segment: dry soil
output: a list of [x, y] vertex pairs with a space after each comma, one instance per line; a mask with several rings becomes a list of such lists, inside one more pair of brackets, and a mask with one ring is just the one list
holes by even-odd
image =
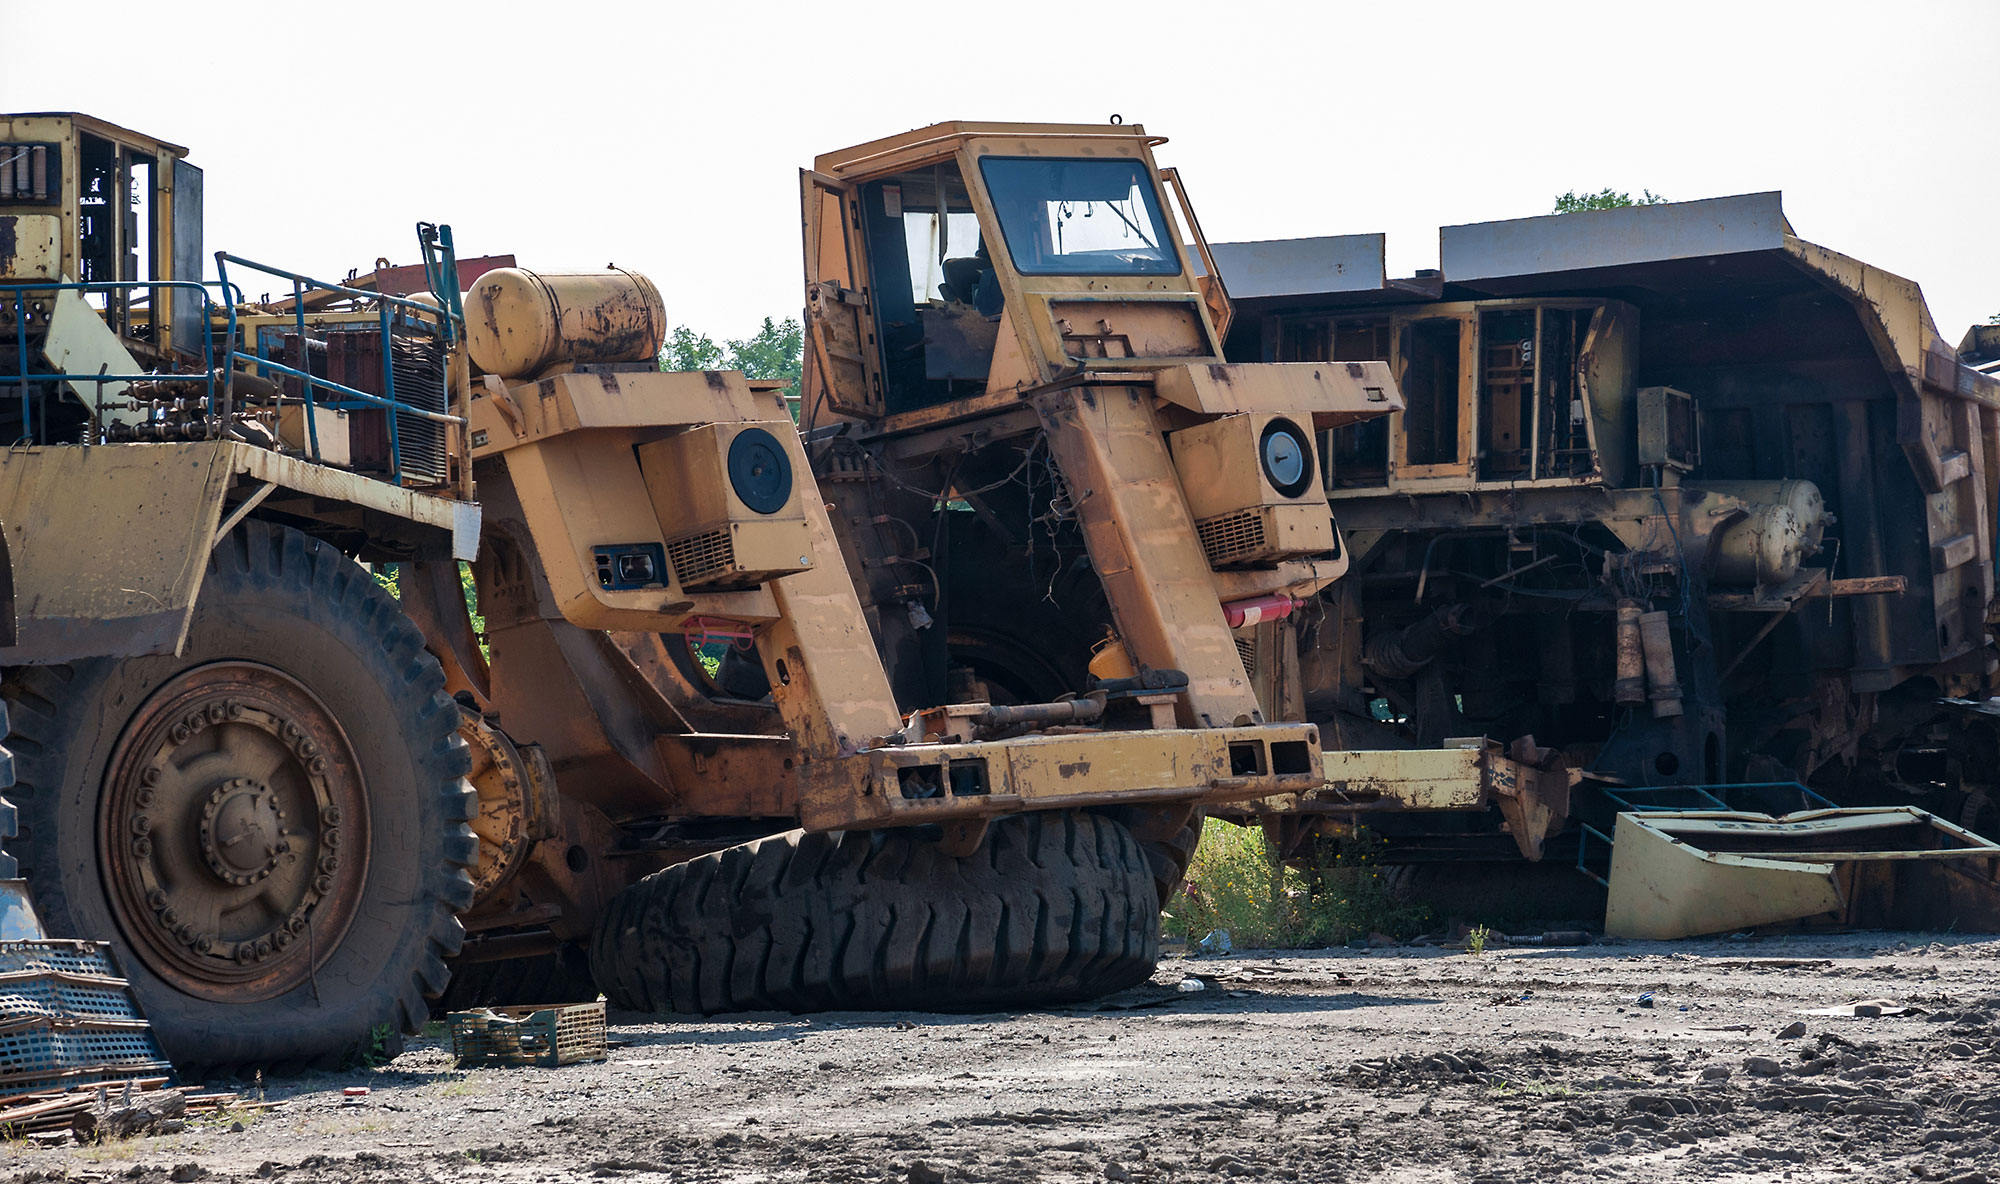
[[[1031, 1014], [836, 1013], [663, 1021], [614, 1013], [609, 1062], [552, 1069], [458, 1070], [443, 1039], [426, 1039], [387, 1067], [268, 1084], [274, 1111], [226, 1113], [178, 1134], [89, 1147], [16, 1144], [0, 1151], [11, 1180], [279, 1180], [294, 1184], [387, 1180], [866, 1181], [901, 1182], [1307, 1180], [1931, 1180], [2000, 1182], [2000, 942], [1889, 933], [1715, 942], [1600, 944], [1580, 949], [1322, 951], [1169, 961], [1151, 984], [1091, 1006]], [[1898, 1016], [1825, 1016], [1806, 1011], [1881, 998], [1912, 1010]], [[371, 1090], [354, 1105], [342, 1101], [351, 1085]]]

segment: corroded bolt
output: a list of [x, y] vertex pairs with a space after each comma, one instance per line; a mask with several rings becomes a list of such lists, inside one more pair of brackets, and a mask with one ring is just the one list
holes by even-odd
[[231, 719], [239, 718], [244, 714], [244, 709], [240, 701], [233, 699], [225, 699], [223, 704], [227, 716]]
[[330, 892], [332, 887], [332, 881], [330, 876], [322, 874], [314, 879], [313, 888], [319, 894], [324, 895]]
[[146, 898], [148, 905], [157, 911], [166, 908], [169, 899], [163, 890], [155, 888], [149, 891]]
[[193, 945], [197, 952], [205, 955], [212, 952], [216, 943], [216, 936], [205, 934], [197, 938]]
[[191, 732], [184, 723], [173, 726], [170, 732], [170, 739], [176, 745], [183, 744], [190, 738]]
[[307, 770], [314, 775], [321, 775], [325, 773], [327, 766], [327, 760], [322, 756], [313, 756], [307, 763]]
[[255, 946], [255, 957], [260, 960], [266, 958], [271, 954], [272, 950], [271, 942], [267, 939], [260, 939]]
[[138, 814], [131, 819], [130, 825], [134, 835], [145, 835], [149, 833], [151, 828], [151, 821], [148, 815]]
[[299, 755], [303, 758], [310, 758], [318, 754], [318, 747], [310, 738], [301, 740], [297, 747]]
[[337, 869], [338, 863], [337, 856], [330, 853], [324, 853], [318, 861], [318, 868], [322, 873], [331, 874]]
[[147, 766], [140, 774], [141, 785], [148, 787], [156, 786], [162, 777], [162, 770], [157, 766]]
[[132, 847], [134, 854], [141, 858], [149, 857], [152, 851], [152, 845], [150, 839], [146, 837], [140, 837], [133, 840]]
[[163, 925], [169, 928], [176, 926], [180, 919], [177, 911], [169, 907], [161, 910], [160, 920]]
[[330, 848], [338, 848], [341, 838], [341, 832], [336, 828], [329, 827], [322, 832], [322, 840], [323, 844]]
[[322, 812], [322, 816], [325, 823], [330, 826], [337, 825], [341, 822], [342, 812], [338, 806], [329, 805]]
[[154, 803], [157, 797], [156, 791], [150, 788], [141, 788], [135, 796], [136, 804], [142, 808], [150, 808]]

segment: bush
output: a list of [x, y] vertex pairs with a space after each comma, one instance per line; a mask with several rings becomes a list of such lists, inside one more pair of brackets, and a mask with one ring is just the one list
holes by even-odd
[[1430, 908], [1394, 899], [1376, 856], [1381, 844], [1363, 834], [1322, 842], [1309, 866], [1282, 866], [1273, 858], [1259, 827], [1241, 827], [1214, 818], [1208, 820], [1180, 891], [1170, 901], [1163, 917], [1164, 934], [1194, 943], [1215, 929], [1228, 930], [1233, 944], [1241, 948], [1316, 948], [1341, 944], [1378, 932], [1404, 938], [1423, 932], [1431, 922]]

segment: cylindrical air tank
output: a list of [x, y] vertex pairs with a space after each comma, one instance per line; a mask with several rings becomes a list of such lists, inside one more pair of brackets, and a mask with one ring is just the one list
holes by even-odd
[[504, 378], [525, 378], [560, 363], [606, 363], [651, 361], [664, 345], [666, 323], [662, 300], [655, 286], [644, 275], [618, 270], [545, 275], [518, 268], [502, 268], [480, 275], [464, 298], [468, 351], [475, 366]]

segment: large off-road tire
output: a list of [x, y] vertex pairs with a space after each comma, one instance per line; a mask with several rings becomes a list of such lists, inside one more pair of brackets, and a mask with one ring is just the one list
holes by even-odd
[[197, 1074], [330, 1065], [360, 1057], [393, 1055], [428, 1016], [424, 998], [447, 985], [444, 961], [464, 940], [456, 912], [469, 904], [476, 843], [466, 824], [475, 809], [457, 709], [419, 632], [371, 575], [330, 547], [292, 530], [249, 521], [213, 549], [183, 654], [12, 669], [2, 689], [14, 725], [21, 835], [13, 846], [50, 935], [110, 941], [163, 1048], [182, 1070]]
[[480, 1007], [579, 1003], [596, 1000], [600, 993], [590, 974], [586, 952], [576, 946], [566, 946], [558, 951], [536, 956], [467, 963], [455, 961], [451, 967], [451, 979], [445, 991], [431, 1005], [432, 1016]]
[[613, 1005], [642, 1011], [705, 1013], [741, 1010], [909, 1009], [955, 1011], [1034, 1006], [1089, 999], [1142, 982], [1153, 972], [1158, 956], [1158, 903], [1152, 870], [1129, 830], [1115, 822], [1085, 813], [1035, 813], [995, 821], [977, 851], [961, 859], [943, 853], [938, 844], [909, 831], [789, 832], [724, 850], [655, 873], [614, 897], [595, 932], [590, 951], [593, 976]]

